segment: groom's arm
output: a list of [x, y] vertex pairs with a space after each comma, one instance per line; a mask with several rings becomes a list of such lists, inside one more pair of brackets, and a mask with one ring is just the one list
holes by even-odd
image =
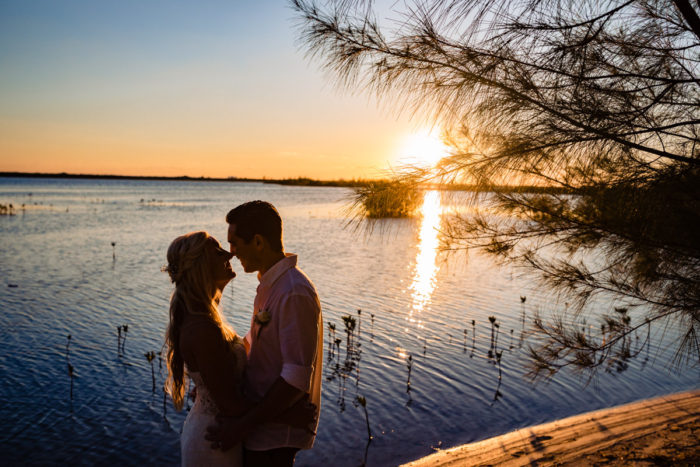
[[306, 393], [287, 383], [283, 378], [279, 377], [262, 400], [241, 417], [227, 417], [217, 416], [218, 426], [208, 427], [206, 439], [213, 442], [212, 447], [226, 451], [240, 442], [258, 425], [274, 419], [303, 397]]
[[259, 425], [267, 422], [273, 420], [302, 398], [306, 393], [286, 382], [282, 377], [278, 377], [263, 399], [240, 418], [239, 429], [243, 438], [254, 428]]
[[220, 441], [221, 448], [225, 450], [239, 442], [258, 425], [274, 420], [305, 395], [309, 391], [316, 355], [319, 329], [318, 318], [320, 311], [320, 305], [315, 297], [303, 294], [295, 294], [284, 298], [279, 311], [279, 339], [283, 362], [281, 373], [261, 401], [250, 409], [243, 417], [236, 419], [222, 419], [218, 430], [210, 430], [210, 435], [207, 439]]

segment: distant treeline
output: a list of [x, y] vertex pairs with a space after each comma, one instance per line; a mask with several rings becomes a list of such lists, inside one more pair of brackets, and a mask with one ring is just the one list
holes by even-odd
[[377, 182], [374, 180], [354, 179], [350, 180], [341, 179], [337, 180], [317, 180], [304, 177], [299, 177], [297, 178], [292, 178], [276, 180], [274, 179], [267, 179], [261, 180], [265, 183], [270, 183], [283, 185], [302, 186], [322, 186], [345, 187], [356, 187], [365, 185], [371, 182]]
[[[532, 186], [510, 186], [482, 187], [474, 185], [462, 184], [431, 184], [418, 188], [423, 188], [450, 191], [470, 191], [475, 192], [479, 191], [490, 192], [512, 192], [554, 194], [573, 193], [574, 191], [568, 188], [560, 187]], [[296, 186], [320, 186], [349, 187], [351, 188], [373, 186], [394, 186], [398, 183], [394, 180], [380, 179], [357, 179], [347, 180], [343, 179], [335, 180], [316, 180], [304, 177], [277, 180], [273, 179], [267, 179], [259, 180], [265, 183], [269, 183]]]
[[[253, 182], [293, 186], [344, 187], [352, 188], [373, 185], [391, 185], [397, 182], [389, 180], [354, 179], [348, 180], [343, 179], [333, 180], [319, 180], [303, 177], [281, 179], [228, 177], [222, 178], [178, 176], [179, 177], [158, 176], [107, 175], [95, 174], [43, 173], [12, 172], [0, 172], [0, 177], [31, 178], [95, 179], [122, 180], [191, 181], [240, 182]], [[505, 186], [484, 188], [475, 185], [455, 184], [428, 185], [428, 189], [435, 189], [453, 191], [487, 191], [508, 192], [541, 193], [557, 194], [562, 193], [572, 193], [569, 189], [558, 187], [530, 186]]]
[[225, 178], [196, 177], [182, 176], [175, 177], [161, 176], [143, 176], [121, 175], [85, 174], [53, 173], [38, 173], [16, 172], [0, 172], [0, 177], [35, 178], [49, 178], [82, 179], [103, 179], [126, 180], [160, 180], [165, 181], [169, 180], [180, 181], [223, 181], [246, 182], [262, 182], [262, 179], [244, 178], [231, 177]]
[[121, 175], [86, 174], [54, 173], [1, 172], [0, 177], [33, 178], [86, 179], [134, 180], [181, 181], [206, 181], [229, 182], [253, 182], [300, 186], [319, 186], [350, 187], [361, 186], [371, 182], [371, 180], [356, 179], [350, 180], [316, 180], [304, 177], [281, 179], [229, 177], [225, 178], [201, 177], [179, 176], [175, 177], [171, 176], [143, 176]]

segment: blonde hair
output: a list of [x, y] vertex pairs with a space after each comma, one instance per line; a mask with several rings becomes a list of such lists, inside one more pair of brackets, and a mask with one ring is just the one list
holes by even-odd
[[165, 341], [167, 356], [168, 377], [165, 384], [165, 389], [170, 395], [177, 410], [182, 408], [185, 395], [185, 382], [186, 378], [184, 361], [180, 347], [180, 338], [182, 327], [186, 314], [201, 315], [207, 317], [221, 332], [223, 340], [231, 346], [236, 336], [232, 328], [226, 324], [219, 309], [221, 291], [217, 288], [206, 261], [208, 253], [205, 247], [212, 237], [205, 231], [189, 233], [178, 237], [170, 244], [167, 253], [168, 265], [162, 269], [168, 273], [175, 286], [170, 302], [170, 316]]

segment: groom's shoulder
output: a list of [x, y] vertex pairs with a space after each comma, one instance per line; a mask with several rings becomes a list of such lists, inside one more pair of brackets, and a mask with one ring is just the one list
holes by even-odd
[[284, 278], [284, 288], [287, 293], [306, 293], [316, 295], [316, 291], [315, 287], [310, 279], [302, 270], [297, 267], [293, 267], [288, 270]]

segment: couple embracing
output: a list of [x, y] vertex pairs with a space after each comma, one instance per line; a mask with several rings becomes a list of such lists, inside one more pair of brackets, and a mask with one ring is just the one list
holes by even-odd
[[[312, 448], [319, 416], [323, 338], [320, 302], [313, 284], [297, 266], [297, 256], [284, 252], [281, 216], [271, 204], [263, 201], [251, 201], [233, 209], [227, 214], [229, 251], [222, 248], [218, 241], [205, 232], [193, 232], [176, 238], [168, 248], [166, 270], [175, 286], [170, 303], [170, 321], [166, 335], [167, 357], [169, 375], [166, 385], [176, 408], [181, 409], [187, 392], [187, 378], [195, 384], [195, 402], [185, 421], [181, 435], [182, 465], [233, 466], [277, 466], [292, 465], [297, 451]], [[250, 331], [243, 339], [225, 321], [218, 307], [224, 286], [236, 276], [229, 262], [236, 255], [245, 273], [258, 272], [259, 283], [254, 303]]]

